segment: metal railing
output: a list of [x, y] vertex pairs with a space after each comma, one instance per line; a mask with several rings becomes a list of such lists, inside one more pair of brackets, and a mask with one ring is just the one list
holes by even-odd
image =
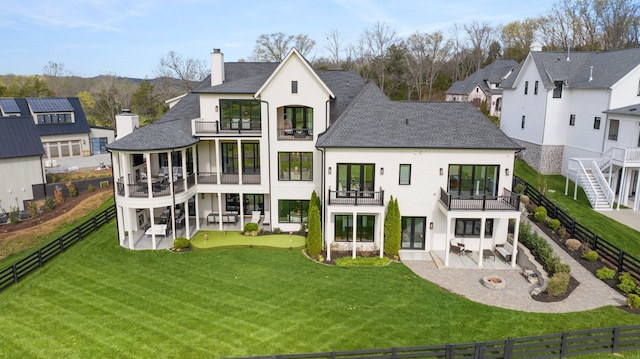
[[328, 205], [380, 205], [380, 206], [384, 205], [384, 192], [381, 188], [380, 191], [359, 191], [355, 190], [351, 191], [339, 191], [329, 190]]
[[484, 194], [478, 195], [471, 195], [467, 196], [463, 195], [457, 195], [449, 194], [445, 189], [441, 187], [440, 196], [440, 202], [444, 205], [447, 210], [480, 211], [519, 211], [519, 196], [506, 189], [503, 190], [506, 195], [498, 196]]
[[313, 140], [313, 128], [297, 128], [293, 129], [289, 128], [277, 128], [277, 136], [278, 140]]
[[194, 119], [192, 122], [192, 134], [195, 136], [218, 135], [261, 135], [262, 132], [261, 127], [261, 120], [216, 121], [211, 121], [199, 119]]

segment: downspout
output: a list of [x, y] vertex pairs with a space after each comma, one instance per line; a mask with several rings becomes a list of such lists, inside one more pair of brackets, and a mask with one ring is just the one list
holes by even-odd
[[[254, 99], [266, 104], [267, 108], [266, 128], [267, 130], [267, 145], [268, 155], [267, 157], [269, 161], [267, 166], [268, 170], [268, 190], [270, 207], [269, 210], [270, 214], [272, 211], [271, 205], [273, 198], [272, 199], [271, 181], [271, 162], [270, 164], [271, 157], [270, 134], [270, 109], [269, 102], [261, 99], [257, 99], [254, 95]], [[271, 227], [271, 218], [269, 218], [269, 227]], [[261, 172], [262, 170], [262, 160], [261, 162]], [[263, 207], [263, 211], [267, 210]]]

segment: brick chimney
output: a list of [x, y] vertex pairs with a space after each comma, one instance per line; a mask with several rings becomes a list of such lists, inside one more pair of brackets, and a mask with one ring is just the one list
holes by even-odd
[[221, 84], [225, 81], [224, 68], [224, 58], [223, 53], [221, 53], [220, 49], [213, 49], [213, 51], [211, 54], [211, 86], [216, 86]]

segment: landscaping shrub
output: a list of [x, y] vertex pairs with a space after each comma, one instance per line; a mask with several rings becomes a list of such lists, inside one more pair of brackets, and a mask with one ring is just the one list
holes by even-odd
[[614, 279], [616, 274], [615, 270], [605, 266], [596, 271], [596, 275], [599, 279], [604, 280]]
[[249, 222], [244, 225], [244, 234], [247, 235], [251, 235], [255, 236], [257, 233], [259, 227], [257, 223], [251, 222]]
[[636, 308], [640, 307], [640, 296], [635, 294], [629, 294], [627, 297], [626, 303], [629, 308]]
[[307, 254], [314, 259], [318, 259], [322, 248], [322, 233], [320, 219], [320, 212], [316, 202], [314, 201], [309, 208], [309, 231], [307, 237], [307, 242], [306, 246]]
[[182, 249], [187, 248], [190, 246], [190, 242], [189, 239], [183, 237], [179, 237], [175, 239], [173, 243], [173, 247], [176, 249]]
[[579, 249], [582, 247], [582, 243], [580, 240], [571, 238], [573, 239], [567, 239], [565, 242], [565, 244], [569, 250], [574, 251]]
[[594, 250], [589, 249], [589, 250], [584, 251], [581, 256], [584, 259], [590, 262], [594, 262], [598, 260], [599, 256], [598, 252]]
[[384, 257], [383, 258], [377, 257], [356, 257], [355, 259], [350, 257], [343, 257], [335, 260], [336, 265], [343, 267], [352, 267], [375, 266], [383, 266], [388, 265], [389, 259]]
[[570, 274], [571, 272], [571, 266], [565, 263], [560, 263], [558, 262], [553, 269], [553, 273], [555, 274], [560, 273], [565, 273]]
[[29, 215], [30, 218], [36, 218], [39, 214], [38, 207], [34, 202], [30, 201], [28, 202], [27, 203], [27, 208]]
[[559, 228], [560, 228], [561, 223], [560, 222], [558, 219], [549, 219], [547, 223], [548, 227], [555, 231], [556, 230]]
[[10, 223], [18, 223], [19, 221], [19, 209], [17, 208], [11, 207], [9, 213], [9, 219]]
[[520, 199], [521, 203], [525, 205], [525, 207], [530, 203], [530, 199], [529, 196], [523, 194], [523, 195], [520, 196]]
[[545, 239], [540, 237], [536, 232], [531, 231], [529, 225], [525, 223], [521, 223], [519, 231], [519, 239], [522, 244], [527, 247], [536, 258], [548, 271], [553, 273], [560, 263], [560, 258], [553, 252], [553, 248]]
[[560, 227], [557, 232], [558, 235], [562, 238], [566, 238], [567, 234], [567, 229], [564, 227]]
[[273, 227], [273, 232], [276, 234], [280, 234], [282, 232], [281, 229], [282, 228], [276, 227], [274, 229]]
[[61, 205], [63, 202], [64, 204], [64, 199], [61, 188], [57, 186], [54, 191], [54, 193], [55, 201], [56, 205]]
[[96, 189], [95, 188], [92, 184], [88, 184], [87, 188], [88, 192], [92, 192]]
[[400, 212], [397, 200], [392, 195], [388, 203], [384, 223], [384, 253], [395, 256], [397, 255], [400, 248], [401, 238], [402, 233]]
[[518, 183], [514, 188], [513, 190], [514, 192], [519, 194], [523, 194], [525, 190], [525, 185], [521, 183]]
[[561, 273], [557, 273], [548, 280], [547, 289], [547, 293], [551, 296], [560, 296], [566, 293], [569, 284], [570, 276], [568, 273], [559, 272]]
[[542, 222], [546, 221], [547, 216], [547, 212], [545, 207], [544, 206], [540, 206], [538, 207], [537, 207], [534, 213], [534, 220], [537, 222]]
[[74, 185], [71, 181], [67, 181], [65, 185], [67, 188], [71, 197], [76, 197], [78, 194], [77, 190]]
[[54, 198], [50, 196], [46, 196], [44, 201], [44, 205], [48, 212], [54, 209], [56, 204], [56, 202]]
[[534, 203], [530, 203], [526, 205], [525, 206], [527, 212], [534, 214], [538, 206]]
[[620, 282], [617, 286], [618, 289], [625, 293], [631, 293], [635, 291], [637, 287], [637, 284], [634, 278], [627, 272], [626, 272], [617, 277]]

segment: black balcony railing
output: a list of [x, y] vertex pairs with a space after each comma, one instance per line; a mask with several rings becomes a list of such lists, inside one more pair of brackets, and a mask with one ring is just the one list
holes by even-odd
[[440, 200], [447, 210], [481, 211], [515, 211], [519, 210], [519, 196], [504, 188], [504, 195], [500, 196], [496, 196], [484, 194], [480, 195], [471, 195], [467, 196], [463, 195], [456, 195], [447, 193], [445, 189], [441, 187]]
[[300, 128], [292, 129], [278, 128], [277, 131], [278, 136], [278, 140], [313, 140], [313, 128]]
[[205, 135], [228, 134], [261, 135], [261, 120], [242, 120], [220, 121], [216, 121], [194, 120], [194, 135]]
[[339, 191], [329, 190], [328, 203], [330, 205], [380, 205], [380, 206], [384, 205], [384, 192], [382, 189], [379, 191]]

